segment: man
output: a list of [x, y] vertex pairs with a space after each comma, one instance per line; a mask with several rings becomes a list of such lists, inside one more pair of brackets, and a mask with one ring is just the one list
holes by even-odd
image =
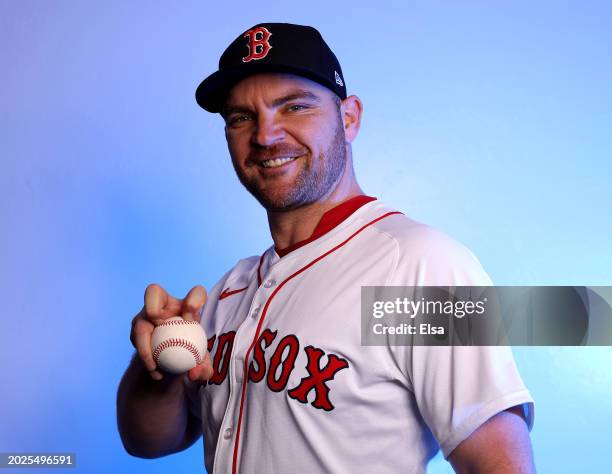
[[[335, 56], [314, 27], [268, 23], [257, 25], [239, 36], [222, 55], [218, 71], [202, 82], [196, 93], [197, 102], [207, 111], [222, 114], [230, 156], [240, 181], [266, 210], [274, 245], [258, 256], [240, 260], [208, 294], [198, 285], [182, 300], [169, 296], [159, 285], [150, 285], [145, 292], [145, 306], [132, 322], [131, 340], [138, 350], [118, 389], [118, 425], [125, 448], [134, 456], [157, 457], [185, 449], [203, 434], [208, 472], [421, 472], [440, 447], [457, 472], [509, 473], [534, 471], [528, 429], [533, 421], [533, 402], [518, 374], [508, 347], [461, 347], [361, 346], [360, 291], [362, 286], [403, 285], [490, 285], [490, 280], [470, 251], [438, 231], [416, 222], [363, 193], [353, 173], [351, 143], [358, 134], [363, 105], [355, 95], [347, 96], [343, 73]], [[184, 376], [161, 375], [151, 356], [150, 339], [154, 326], [170, 316], [201, 321], [209, 338], [210, 358]]]

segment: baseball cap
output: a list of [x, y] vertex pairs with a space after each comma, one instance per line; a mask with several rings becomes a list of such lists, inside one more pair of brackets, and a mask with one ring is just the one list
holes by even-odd
[[219, 61], [219, 69], [201, 82], [196, 91], [196, 101], [204, 109], [213, 113], [220, 112], [229, 90], [240, 81], [254, 74], [266, 72], [286, 72], [310, 79], [330, 89], [343, 100], [347, 97], [345, 82], [339, 62], [318, 31], [314, 27], [285, 23], [259, 23], [241, 34], [226, 48]]

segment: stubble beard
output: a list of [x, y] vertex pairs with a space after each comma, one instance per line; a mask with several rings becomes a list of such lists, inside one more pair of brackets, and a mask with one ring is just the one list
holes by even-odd
[[338, 117], [333, 140], [329, 147], [315, 159], [323, 165], [319, 168], [313, 168], [313, 161], [308, 161], [301, 168], [290, 189], [282, 195], [275, 193], [270, 193], [260, 189], [255, 180], [250, 179], [242, 173], [234, 163], [235, 170], [241, 183], [267, 211], [285, 211], [295, 209], [318, 201], [328, 196], [336, 187], [345, 168], [347, 156], [345, 136], [340, 117]]

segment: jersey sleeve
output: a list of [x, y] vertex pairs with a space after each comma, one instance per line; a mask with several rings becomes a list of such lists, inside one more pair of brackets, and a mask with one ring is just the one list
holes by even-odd
[[[510, 347], [504, 346], [396, 346], [390, 348], [396, 359], [395, 363], [404, 375], [424, 421], [428, 426], [446, 458], [465, 439], [482, 424], [497, 413], [521, 404], [527, 424], [530, 430], [534, 420], [534, 403], [517, 370]], [[397, 265], [391, 279], [391, 285], [408, 286], [491, 286], [492, 282], [475, 256], [466, 248], [442, 233], [422, 225], [406, 242], [399, 242]]]

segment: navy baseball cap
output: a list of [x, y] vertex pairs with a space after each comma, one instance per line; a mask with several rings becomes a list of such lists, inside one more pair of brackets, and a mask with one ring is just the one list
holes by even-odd
[[196, 101], [204, 109], [213, 113], [221, 112], [226, 97], [230, 89], [240, 81], [254, 74], [266, 72], [286, 72], [310, 79], [330, 89], [343, 100], [347, 97], [346, 87], [341, 68], [337, 58], [316, 29], [312, 27], [285, 23], [260, 23], [241, 34], [229, 45], [219, 60], [219, 70], [207, 77], [196, 89]]

